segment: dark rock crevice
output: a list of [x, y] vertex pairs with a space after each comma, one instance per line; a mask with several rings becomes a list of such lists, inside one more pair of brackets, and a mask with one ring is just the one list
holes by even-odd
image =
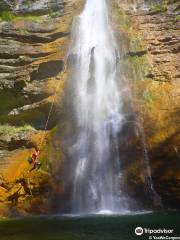
[[26, 32], [28, 33], [26, 34], [20, 34], [16, 32], [12, 33], [6, 33], [2, 32], [4, 33], [0, 33], [0, 37], [4, 38], [5, 37], [18, 41], [22, 43], [33, 43], [31, 44], [38, 43], [49, 43], [63, 37], [65, 37], [69, 35], [69, 33], [57, 32], [50, 35], [46, 35], [34, 33], [34, 34]]
[[63, 69], [64, 63], [62, 60], [55, 60], [57, 61], [52, 61], [41, 63], [38, 67], [38, 69], [33, 71], [31, 74], [31, 81], [37, 80], [41, 81], [40, 80], [46, 79], [48, 78], [57, 76]]

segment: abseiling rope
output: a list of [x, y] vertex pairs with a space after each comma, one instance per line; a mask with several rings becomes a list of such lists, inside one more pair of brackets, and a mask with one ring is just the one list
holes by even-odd
[[[52, 112], [56, 97], [58, 90], [58, 88], [56, 88], [54, 93], [54, 97], [52, 102], [50, 108], [48, 115], [47, 120], [45, 124], [44, 131], [44, 133], [41, 139], [39, 146], [39, 148], [38, 148], [40, 152], [40, 150], [41, 148], [47, 133], [46, 132], [48, 125]], [[60, 81], [62, 77], [66, 70], [67, 66], [67, 59], [66, 59], [64, 64], [63, 69], [60, 75], [59, 81]]]

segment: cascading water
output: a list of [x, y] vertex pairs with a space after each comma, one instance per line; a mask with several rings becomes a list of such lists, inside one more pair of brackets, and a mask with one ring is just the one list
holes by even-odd
[[73, 164], [72, 179], [73, 177], [73, 198], [72, 203], [73, 207], [72, 212], [87, 213], [102, 211], [120, 211], [124, 209], [127, 202], [121, 191], [121, 180], [120, 161], [118, 149], [118, 135], [121, 129], [123, 118], [121, 92], [119, 88], [117, 73], [117, 63], [118, 51], [109, 20], [108, 6], [106, 0], [87, 0], [83, 12], [77, 17], [73, 28], [74, 31], [73, 42], [70, 53], [74, 60], [74, 67], [72, 81], [71, 81], [73, 96], [73, 109], [75, 112], [75, 125], [76, 131], [71, 150], [71, 157]]

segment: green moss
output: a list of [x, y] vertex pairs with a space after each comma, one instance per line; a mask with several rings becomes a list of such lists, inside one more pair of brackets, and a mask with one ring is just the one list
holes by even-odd
[[26, 99], [21, 95], [14, 91], [8, 90], [2, 90], [4, 91], [0, 91], [0, 114], [8, 113], [8, 112], [14, 108], [20, 107], [24, 105], [29, 104], [28, 100]]
[[43, 20], [42, 16], [38, 16], [32, 15], [26, 14], [28, 15], [18, 16], [15, 18], [18, 20], [28, 20], [36, 22], [41, 22]]
[[57, 126], [53, 127], [51, 131], [51, 135], [53, 136], [58, 132], [59, 128], [60, 127]]
[[12, 12], [8, 11], [4, 11], [0, 13], [0, 19], [3, 21], [13, 21], [15, 18], [15, 16]]
[[134, 38], [136, 37], [130, 39], [129, 50], [133, 52], [137, 52], [142, 50], [142, 43], [140, 39], [138, 38]]
[[[148, 75], [150, 68], [147, 56], [145, 55], [140, 56], [134, 55], [136, 56], [131, 56], [127, 57], [126, 61], [126, 65], [129, 72], [129, 78], [136, 81], [137, 80], [145, 80], [147, 75]], [[127, 48], [129, 52], [139, 52], [143, 50], [143, 43], [141, 39], [137, 36], [133, 34], [129, 35], [128, 34], [129, 40], [129, 44], [128, 48]], [[125, 71], [127, 71], [126, 68], [125, 66]]]
[[21, 15], [17, 15], [10, 11], [2, 11], [4, 12], [0, 12], [0, 20], [3, 21], [7, 21], [22, 20], [28, 20], [37, 22], [42, 21], [42, 16], [30, 15], [31, 14]]
[[[47, 157], [48, 153], [47, 151], [47, 155], [40, 158], [40, 161], [42, 165], [42, 169], [46, 171], [51, 172], [52, 166], [51, 162], [49, 160], [48, 155]], [[48, 149], [45, 150], [48, 151]]]
[[[48, 134], [46, 140], [43, 144], [42, 150], [43, 154], [40, 156], [40, 160], [42, 164], [42, 169], [46, 171], [51, 172], [52, 170], [52, 166], [56, 161], [60, 162], [63, 158], [63, 151], [61, 147], [61, 136], [59, 136], [60, 126], [56, 125]], [[56, 146], [57, 143], [58, 149]]]
[[14, 134], [28, 131], [35, 131], [35, 129], [30, 125], [26, 125], [18, 127], [9, 125], [7, 124], [3, 124], [5, 125], [0, 125], [0, 135]]
[[29, 32], [25, 29], [18, 29], [19, 33], [22, 35], [27, 35], [25, 36], [29, 35]]
[[148, 90], [145, 90], [142, 96], [143, 101], [147, 102], [148, 103], [152, 103], [154, 100], [154, 95], [152, 91], [147, 89]]
[[175, 17], [175, 21], [180, 21], [180, 15], [178, 15]]
[[[140, 56], [142, 57], [136, 56], [132, 57], [129, 57], [129, 61], [130, 63], [133, 67], [136, 74], [138, 74], [138, 73], [142, 75], [142, 76], [144, 80], [144, 76], [145, 77], [147, 73], [149, 68], [147, 64], [148, 64], [146, 57], [147, 56]], [[141, 80], [140, 78], [139, 80]]]
[[37, 109], [33, 109], [21, 113], [17, 115], [1, 115], [0, 118], [0, 122], [1, 124], [5, 124], [7, 123], [11, 125], [15, 125], [19, 126], [27, 124], [33, 125], [37, 125], [40, 124], [46, 120], [45, 115], [44, 113]]
[[146, 56], [140, 56], [142, 57], [135, 56], [131, 56], [127, 58], [122, 60], [120, 63], [121, 71], [127, 78], [132, 80], [133, 81], [140, 81], [146, 79], [146, 75], [148, 74], [149, 70], [149, 65]]
[[30, 7], [32, 3], [32, 1], [31, 0], [27, 0], [23, 3], [27, 6], [25, 7]]
[[129, 16], [126, 15], [125, 11], [121, 8], [120, 8], [116, 2], [113, 2], [113, 6], [111, 7], [113, 7], [114, 17], [118, 19], [119, 25], [121, 29], [126, 29], [130, 28], [131, 24], [131, 20]]
[[59, 12], [51, 10], [49, 13], [49, 17], [53, 19], [54, 18], [58, 17], [59, 16]]
[[124, 10], [119, 7], [117, 3], [113, 0], [113, 15], [114, 21], [120, 29], [121, 36], [121, 52], [123, 56], [119, 64], [121, 71], [122, 74], [128, 79], [132, 81], [134, 81], [145, 80], [147, 75], [148, 75], [150, 68], [147, 57], [146, 55], [138, 56], [137, 55], [133, 56], [129, 56], [128, 52], [138, 52], [143, 50], [144, 49], [142, 40], [139, 37], [137, 33], [133, 31], [131, 17], [127, 16]]
[[149, 10], [150, 12], [151, 13], [156, 14], [154, 13], [166, 12], [167, 10], [167, 2], [165, 1], [161, 3], [151, 4], [153, 5], [151, 5]]

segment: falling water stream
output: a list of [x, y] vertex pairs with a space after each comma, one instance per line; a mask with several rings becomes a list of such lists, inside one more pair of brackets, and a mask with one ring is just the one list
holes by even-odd
[[[60, 215], [41, 216], [32, 218], [4, 219], [0, 219], [0, 240], [15, 240], [24, 239], [39, 240], [43, 239], [76, 240], [84, 239], [89, 240], [108, 240], [112, 239], [117, 240], [123, 240], [136, 239], [135, 229], [138, 225], [145, 229], [173, 229], [173, 237], [179, 236], [179, 212], [130, 212], [131, 201], [126, 196], [123, 190], [123, 176], [121, 167], [122, 157], [119, 151], [119, 139], [123, 137], [122, 131], [124, 124], [128, 122], [123, 112], [124, 102], [121, 76], [118, 70], [117, 58], [119, 58], [119, 53], [109, 19], [107, 0], [86, 0], [83, 12], [75, 19], [73, 26], [72, 46], [69, 53], [69, 57], [72, 61], [72, 76], [70, 82], [70, 94], [66, 97], [71, 101], [70, 108], [65, 112], [70, 112], [70, 124], [73, 129], [73, 133], [71, 137], [68, 154], [70, 163], [68, 167], [68, 177], [64, 178], [67, 183], [69, 177], [72, 187], [70, 187], [71, 194], [67, 191], [72, 198], [71, 204], [72, 208], [70, 216]], [[146, 175], [149, 191], [156, 195], [152, 182], [146, 143], [143, 129], [137, 122], [136, 127], [141, 133], [141, 139], [145, 163]], [[92, 213], [111, 213], [112, 215], [105, 216], [99, 215], [95, 215]], [[147, 239], [148, 234], [143, 234], [140, 239]]]
[[109, 211], [114, 212], [124, 210], [127, 204], [120, 187], [121, 180], [120, 159], [118, 148], [118, 135], [121, 129], [123, 120], [121, 90], [119, 84], [119, 78], [117, 75], [117, 57], [119, 53], [110, 23], [107, 2], [106, 0], [87, 0], [83, 11], [76, 19], [73, 28], [73, 42], [70, 53], [74, 58], [74, 67], [72, 80], [73, 90], [73, 109], [75, 112], [76, 132], [73, 144], [71, 148], [72, 160], [74, 164], [73, 177], [73, 212], [85, 212], [85, 213]]

